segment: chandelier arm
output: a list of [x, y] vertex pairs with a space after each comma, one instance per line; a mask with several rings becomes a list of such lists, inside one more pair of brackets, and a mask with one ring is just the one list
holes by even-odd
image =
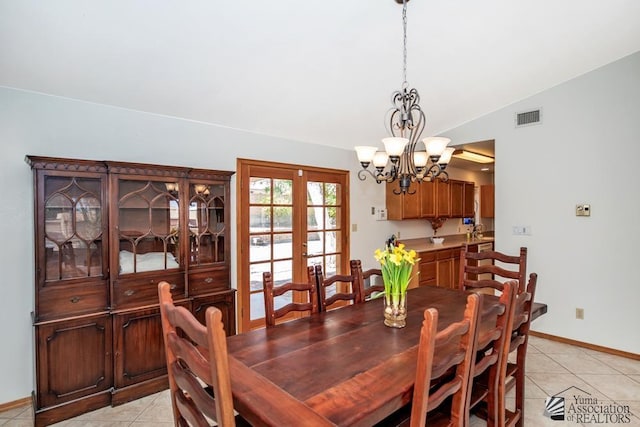
[[397, 178], [397, 174], [392, 171], [379, 174], [374, 174], [371, 170], [367, 169], [361, 169], [358, 173], [358, 177], [361, 181], [365, 181], [367, 177], [367, 174], [373, 178], [378, 184], [385, 182], [389, 183], [394, 182]]

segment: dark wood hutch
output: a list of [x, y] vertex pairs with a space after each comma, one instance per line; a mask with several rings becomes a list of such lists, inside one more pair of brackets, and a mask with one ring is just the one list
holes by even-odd
[[35, 308], [33, 314], [35, 341], [35, 389], [34, 394], [35, 426], [45, 426], [104, 406], [120, 404], [168, 387], [156, 284], [163, 279], [171, 283], [175, 301], [188, 308], [202, 321], [207, 307], [215, 306], [222, 310], [228, 335], [235, 334], [235, 291], [230, 287], [229, 183], [233, 172], [107, 161], [94, 161], [29, 156], [25, 159], [34, 171], [35, 221]]

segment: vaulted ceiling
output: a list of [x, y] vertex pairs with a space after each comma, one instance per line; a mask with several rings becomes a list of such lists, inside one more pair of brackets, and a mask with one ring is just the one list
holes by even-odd
[[[363, 144], [378, 144], [385, 131], [383, 119], [390, 105], [390, 94], [402, 84], [402, 7], [393, 0], [291, 0], [123, 1], [71, 0], [61, 1], [7, 0], [0, 2], [0, 85], [209, 123], [307, 142], [348, 148]], [[421, 93], [421, 104], [427, 115], [426, 134], [437, 134], [640, 50], [640, 2], [636, 0], [543, 0], [532, 2], [505, 0], [411, 0], [408, 5], [408, 82]]]

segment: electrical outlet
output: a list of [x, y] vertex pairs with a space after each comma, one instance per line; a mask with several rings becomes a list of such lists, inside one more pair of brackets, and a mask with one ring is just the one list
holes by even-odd
[[357, 223], [355, 223], [351, 225], [351, 231], [353, 232], [357, 232], [358, 226], [357, 228]]
[[576, 308], [576, 319], [583, 320], [584, 320], [584, 309], [582, 308]]

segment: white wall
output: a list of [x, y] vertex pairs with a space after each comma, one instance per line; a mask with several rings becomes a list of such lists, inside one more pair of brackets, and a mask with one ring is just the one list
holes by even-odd
[[[637, 276], [637, 248], [640, 235], [640, 176], [637, 171], [640, 160], [640, 52], [613, 63], [522, 101], [444, 133], [458, 143], [495, 138], [496, 156], [495, 184], [496, 188], [496, 238], [498, 250], [515, 253], [521, 245], [528, 247], [528, 271], [539, 273], [537, 299], [548, 304], [548, 314], [532, 323], [533, 330], [630, 352], [640, 353], [640, 309], [640, 281]], [[514, 113], [539, 107], [543, 109], [543, 124], [514, 129]], [[592, 212], [589, 218], [575, 216], [575, 204], [590, 203]], [[511, 230], [514, 225], [532, 226], [532, 236], [513, 236]], [[584, 308], [585, 320], [575, 320], [576, 307]]]

